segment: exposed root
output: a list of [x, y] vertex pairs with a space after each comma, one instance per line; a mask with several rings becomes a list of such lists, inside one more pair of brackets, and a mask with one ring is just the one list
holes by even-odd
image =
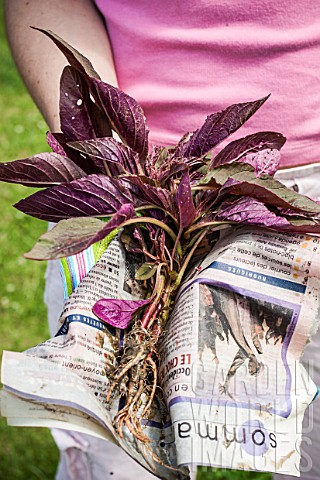
[[[133, 367], [138, 364], [144, 355], [144, 349], [142, 346], [138, 352], [135, 357], [132, 358], [120, 371], [117, 375], [110, 375], [110, 379], [112, 380], [110, 386], [106, 399], [107, 403], [110, 401], [112, 393], [119, 387], [119, 382], [126, 373]], [[126, 360], [126, 356], [121, 357], [125, 359], [121, 362], [122, 364]]]
[[[113, 424], [118, 434], [122, 439], [123, 435], [122, 431], [125, 425], [135, 438], [144, 443], [149, 442], [149, 440], [142, 430], [142, 421], [150, 409], [154, 398], [157, 386], [157, 366], [152, 357], [154, 347], [158, 337], [152, 332], [150, 333], [145, 329], [139, 325], [135, 325], [132, 330], [127, 334], [123, 351], [120, 362], [109, 374], [110, 385], [106, 397], [106, 401], [109, 407], [113, 399], [119, 395], [126, 400], [122, 409], [115, 415]], [[145, 405], [141, 415], [142, 397], [144, 396]]]
[[108, 373], [109, 387], [106, 397], [106, 403], [110, 407], [113, 402], [121, 398], [124, 405], [113, 418], [113, 425], [120, 438], [124, 438], [125, 429], [139, 442], [141, 442], [148, 453], [149, 462], [153, 461], [162, 466], [175, 472], [184, 473], [180, 469], [172, 467], [154, 453], [151, 446], [150, 440], [144, 431], [143, 421], [150, 417], [158, 387], [162, 391], [158, 385], [158, 360], [156, 350], [156, 345], [165, 325], [171, 305], [169, 283], [161, 276], [162, 283], [160, 288], [161, 294], [157, 296], [157, 301], [149, 305], [140, 321], [136, 321], [131, 330], [126, 334], [123, 349], [119, 349], [116, 355], [118, 362]]
[[149, 398], [147, 403], [146, 404], [142, 413], [141, 416], [143, 419], [149, 413], [155, 394], [157, 386], [157, 368], [156, 364], [152, 359], [151, 357], [148, 357], [146, 361], [150, 364], [152, 369], [153, 375], [153, 380], [151, 393], [149, 394]]

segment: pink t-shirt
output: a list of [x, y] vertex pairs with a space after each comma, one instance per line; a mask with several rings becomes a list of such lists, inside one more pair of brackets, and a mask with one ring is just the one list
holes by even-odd
[[261, 109], [237, 132], [228, 141], [235, 139], [260, 130], [272, 130], [282, 132], [288, 139], [282, 151], [282, 166], [290, 166], [320, 161], [320, 0], [312, 0], [195, 0], [96, 0], [97, 5], [105, 18], [111, 40], [119, 86], [138, 101], [144, 109], [151, 132], [150, 137], [151, 142], [166, 145], [175, 144], [186, 131], [191, 131], [201, 126], [207, 115], [222, 109], [233, 103], [252, 101], [271, 93], [271, 97]]

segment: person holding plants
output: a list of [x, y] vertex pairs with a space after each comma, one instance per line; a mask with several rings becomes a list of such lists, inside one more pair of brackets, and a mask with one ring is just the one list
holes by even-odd
[[[264, 107], [245, 125], [240, 134], [234, 134], [234, 140], [251, 132], [271, 128], [286, 135], [289, 143], [283, 151], [281, 166], [288, 169], [278, 174], [281, 181], [314, 198], [320, 198], [319, 185], [320, 172], [318, 147], [320, 138], [319, 120], [320, 100], [316, 67], [320, 59], [320, 3], [313, 0], [307, 6], [300, 0], [289, 3], [270, 0], [259, 2], [255, 0], [183, 1], [166, 2], [118, 0], [70, 0], [66, 1], [28, 0], [6, 0], [5, 6], [8, 35], [14, 57], [26, 85], [52, 131], [59, 131], [59, 78], [64, 65], [64, 59], [50, 42], [28, 26], [50, 29], [89, 58], [104, 81], [117, 85], [141, 104], [147, 116], [151, 132], [151, 143], [169, 145], [176, 143], [186, 130], [193, 131], [210, 112], [221, 110], [228, 104], [260, 98], [271, 92], [272, 96]], [[104, 443], [79, 436], [60, 432], [54, 434], [64, 452], [57, 479], [97, 478], [109, 471], [112, 458], [119, 464], [125, 465], [114, 452], [109, 455]], [[320, 407], [317, 401], [309, 411], [309, 427], [303, 441], [308, 447], [301, 462], [302, 480], [314, 480], [319, 477], [320, 467], [317, 454], [317, 433], [320, 420]], [[62, 296], [55, 264], [49, 264], [46, 294], [51, 325], [55, 323], [62, 308]], [[304, 357], [306, 364], [316, 362], [319, 336], [307, 347]], [[123, 479], [133, 475], [131, 465], [120, 472], [115, 469], [114, 474]], [[315, 365], [313, 379], [320, 384], [320, 369]], [[146, 473], [139, 473], [142, 479], [152, 477]]]

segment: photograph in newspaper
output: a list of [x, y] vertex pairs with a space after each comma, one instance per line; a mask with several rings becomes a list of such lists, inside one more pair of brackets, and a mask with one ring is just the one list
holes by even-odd
[[226, 232], [203, 262], [195, 275], [182, 287], [169, 323], [166, 338], [162, 345], [162, 366], [160, 375], [168, 401], [175, 432], [179, 464], [196, 464], [282, 473], [299, 476], [301, 425], [305, 409], [315, 397], [317, 388], [300, 361], [305, 344], [317, 328], [319, 307], [319, 239], [311, 236], [278, 234], [260, 229], [240, 228]]
[[[200, 302], [198, 342], [199, 354], [199, 361], [203, 363], [203, 371], [210, 371], [210, 375], [204, 375], [199, 368], [199, 377], [196, 386], [196, 393], [200, 395], [207, 395], [220, 400], [224, 397], [229, 398], [237, 402], [245, 402], [250, 398], [251, 402], [262, 403], [265, 399], [265, 389], [268, 389], [271, 411], [276, 405], [276, 411], [285, 417], [289, 412], [290, 397], [288, 393], [288, 384], [290, 380], [290, 373], [287, 362], [287, 350], [294, 328], [297, 317], [297, 313], [292, 306], [276, 303], [258, 298], [238, 294], [230, 290], [217, 287], [211, 284], [200, 284], [199, 289]], [[273, 363], [275, 367], [273, 372], [267, 371]], [[259, 386], [263, 394], [263, 398], [259, 398]]]

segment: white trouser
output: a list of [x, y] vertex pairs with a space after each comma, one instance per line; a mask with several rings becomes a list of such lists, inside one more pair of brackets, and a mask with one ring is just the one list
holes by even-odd
[[[302, 480], [320, 480], [320, 452], [319, 448], [320, 434], [320, 399], [318, 398], [307, 408], [303, 423], [303, 434], [301, 448], [302, 456], [300, 466]], [[288, 187], [292, 187], [300, 193], [304, 194], [313, 199], [320, 200], [320, 163], [303, 167], [299, 167], [283, 170], [277, 173], [276, 177]], [[320, 386], [320, 332], [318, 331], [312, 338], [310, 343], [306, 346], [302, 358], [302, 362], [317, 386]], [[273, 480], [294, 480], [296, 477], [285, 475], [275, 474]]]

